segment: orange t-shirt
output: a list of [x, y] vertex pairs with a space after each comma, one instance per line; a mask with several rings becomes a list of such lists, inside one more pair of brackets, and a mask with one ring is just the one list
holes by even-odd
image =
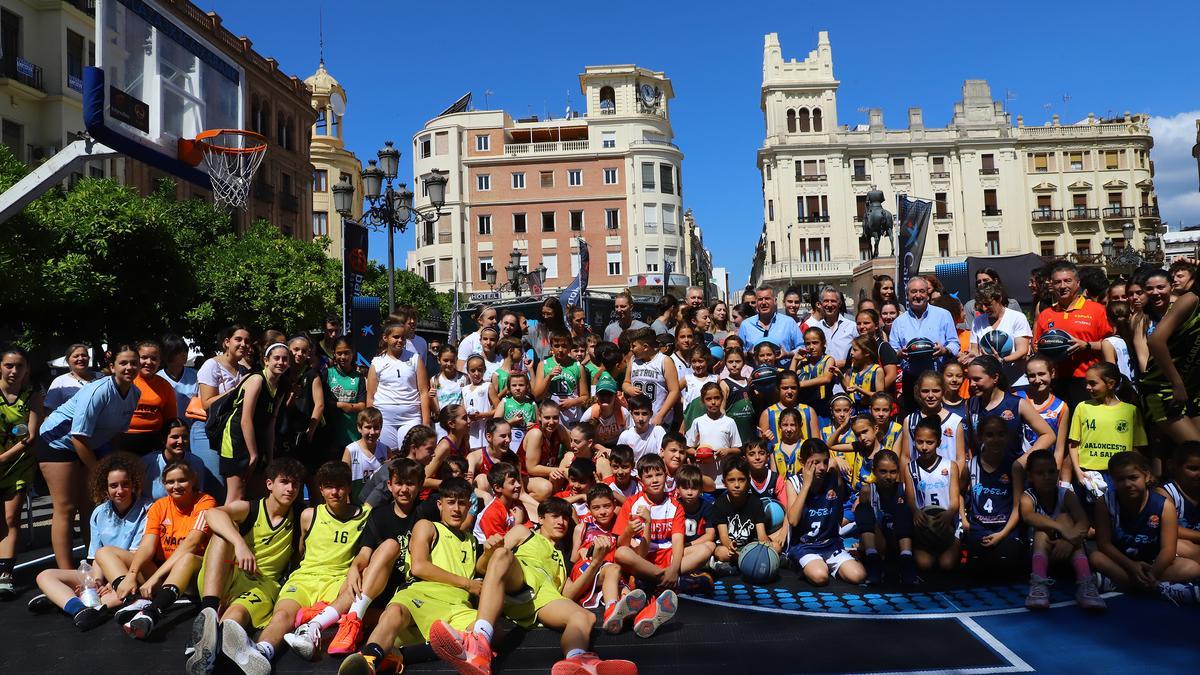
[[[201, 492], [188, 511], [181, 511], [170, 496], [164, 497], [155, 501], [150, 508], [147, 515], [145, 534], [157, 536], [159, 545], [155, 560], [160, 564], [169, 558], [192, 530], [209, 531], [203, 512], [216, 506], [214, 498]], [[199, 555], [203, 555], [204, 545], [195, 552]]]
[[178, 416], [176, 392], [165, 378], [155, 375], [149, 381], [139, 373], [134, 382], [141, 394], [130, 422], [128, 432], [133, 433], [144, 433], [162, 430], [165, 421]]
[[[1089, 342], [1099, 342], [1112, 335], [1114, 331], [1108, 320], [1105, 307], [1097, 302], [1087, 300], [1081, 293], [1066, 311], [1060, 310], [1057, 305], [1046, 308], [1038, 315], [1033, 332], [1034, 345], [1044, 333], [1052, 329], [1062, 329], [1074, 338]], [[1102, 360], [1102, 351], [1083, 349], [1065, 358], [1056, 368], [1056, 375], [1060, 378], [1072, 377], [1077, 378], [1084, 378], [1088, 368]]]
[[[960, 343], [960, 353], [969, 353], [971, 332], [966, 330], [959, 330], [958, 332]], [[970, 396], [969, 382], [965, 377], [959, 389], [959, 394], [962, 399], [968, 399]]]

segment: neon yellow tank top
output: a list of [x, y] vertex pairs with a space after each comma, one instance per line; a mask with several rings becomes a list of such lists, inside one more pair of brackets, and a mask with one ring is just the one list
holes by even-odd
[[560, 550], [546, 537], [538, 534], [533, 534], [520, 544], [514, 552], [514, 556], [521, 565], [527, 576], [531, 573], [540, 573], [551, 579], [556, 589], [561, 592], [565, 586], [566, 576], [566, 568], [563, 556]]
[[294, 534], [297, 526], [294, 509], [290, 509], [278, 524], [273, 527], [270, 522], [270, 515], [267, 508], [267, 501], [265, 497], [252, 507], [253, 517], [247, 528], [244, 522], [242, 532], [244, 540], [254, 553], [261, 578], [282, 581], [294, 550]]
[[367, 520], [369, 508], [365, 506], [359, 507], [355, 514], [343, 521], [338, 519], [330, 512], [325, 504], [320, 504], [315, 509], [312, 524], [305, 538], [305, 554], [298, 571], [308, 574], [338, 576], [346, 574], [349, 566], [359, 548], [358, 540]]

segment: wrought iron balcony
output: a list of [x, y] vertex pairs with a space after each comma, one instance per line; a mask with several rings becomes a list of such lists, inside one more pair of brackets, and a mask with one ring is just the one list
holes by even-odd
[[988, 168], [987, 167], [979, 169], [979, 175], [999, 175], [999, 169], [995, 167]]
[[12, 79], [40, 91], [45, 91], [42, 68], [23, 58], [7, 56], [0, 60], [0, 77]]
[[1095, 208], [1078, 207], [1074, 207], [1067, 210], [1066, 213], [1068, 220], [1095, 220], [1099, 219], [1099, 209]]
[[1039, 209], [1032, 212], [1032, 221], [1036, 222], [1057, 221], [1063, 220], [1063, 211], [1060, 209]]
[[1002, 215], [1002, 209], [995, 207], [985, 207], [982, 211], [982, 216], [998, 216]]
[[860, 173], [856, 173], [852, 175], [852, 182], [870, 182], [871, 178], [870, 174]]
[[1105, 208], [1102, 210], [1103, 218], [1107, 219], [1126, 218], [1130, 218], [1136, 215], [1136, 207], [1111, 206]]

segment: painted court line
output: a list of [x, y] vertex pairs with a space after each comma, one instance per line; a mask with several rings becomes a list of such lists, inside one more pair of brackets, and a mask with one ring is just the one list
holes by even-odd
[[[41, 557], [14, 565], [14, 569], [22, 569], [54, 558], [54, 554], [50, 553]], [[75, 552], [85, 548], [82, 544], [73, 548], [71, 552]]]
[[1016, 670], [1000, 670], [974, 671], [977, 672], [1033, 672], [1033, 668], [1002, 642], [985, 629], [970, 616], [964, 616], [958, 618], [965, 628], [990, 647], [999, 655], [1008, 660]]
[[[814, 617], [859, 620], [913, 620], [958, 619], [981, 616], [992, 616], [1030, 612], [1025, 607], [972, 611], [915, 613], [907, 614], [866, 614], [840, 613], [804, 610], [796, 610], [741, 604], [690, 595], [680, 595], [680, 599], [726, 608], [780, 615]], [[1052, 609], [1076, 605], [1074, 600], [1064, 600], [1050, 605]], [[1112, 593], [1102, 595], [1106, 598], [1117, 596], [1121, 593]]]

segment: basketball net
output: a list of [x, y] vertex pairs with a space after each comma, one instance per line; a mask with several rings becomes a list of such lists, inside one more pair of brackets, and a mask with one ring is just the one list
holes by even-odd
[[266, 138], [251, 131], [222, 129], [206, 131], [197, 136], [196, 142], [202, 153], [203, 168], [210, 177], [215, 203], [231, 208], [245, 208], [250, 194], [253, 178], [266, 154], [267, 146]]

